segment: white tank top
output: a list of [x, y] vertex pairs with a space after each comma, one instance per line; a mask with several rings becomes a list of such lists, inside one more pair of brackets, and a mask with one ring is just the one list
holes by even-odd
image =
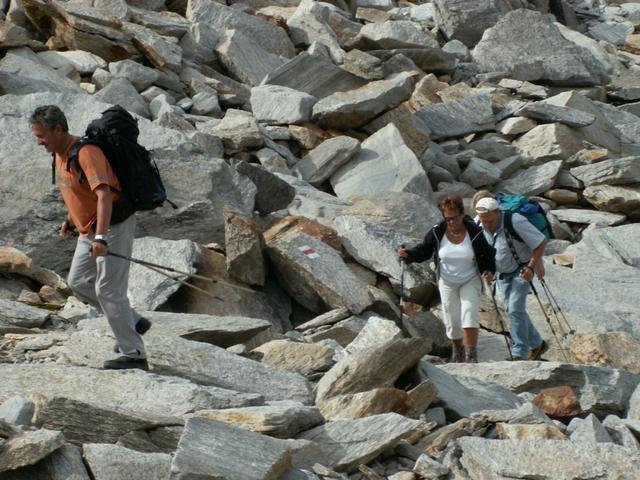
[[455, 284], [462, 284], [468, 281], [478, 273], [470, 237], [467, 231], [465, 235], [463, 242], [456, 244], [449, 241], [446, 235], [443, 235], [438, 253], [440, 261], [440, 277], [447, 282]]

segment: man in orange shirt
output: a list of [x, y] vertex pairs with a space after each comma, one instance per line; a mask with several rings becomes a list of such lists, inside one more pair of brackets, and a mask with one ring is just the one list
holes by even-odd
[[126, 219], [114, 225], [111, 220], [113, 202], [118, 199], [120, 184], [103, 152], [96, 145], [85, 145], [79, 150], [78, 161], [87, 180], [81, 180], [77, 168], [69, 165], [69, 154], [72, 147], [80, 138], [69, 134], [66, 116], [57, 106], [47, 105], [36, 109], [30, 119], [31, 127], [39, 145], [44, 146], [47, 151], [54, 154], [59, 187], [68, 210], [67, 219], [61, 224], [60, 235], [74, 237], [76, 228], [79, 234], [67, 281], [74, 294], [91, 305], [106, 316], [117, 341], [117, 349], [123, 356], [104, 362], [104, 369], [124, 369], [133, 368], [148, 369], [144, 345], [141, 335], [149, 329], [151, 323], [131, 308], [127, 295], [129, 264], [121, 259], [107, 255], [109, 248], [122, 255], [131, 256], [135, 227], [135, 216], [131, 215]]

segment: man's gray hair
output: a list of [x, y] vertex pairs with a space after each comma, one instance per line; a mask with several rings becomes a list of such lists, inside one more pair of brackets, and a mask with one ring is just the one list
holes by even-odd
[[65, 132], [68, 131], [68, 123], [65, 115], [59, 107], [55, 105], [44, 105], [35, 109], [30, 118], [30, 124], [40, 124], [47, 129], [52, 129], [59, 125], [62, 127]]

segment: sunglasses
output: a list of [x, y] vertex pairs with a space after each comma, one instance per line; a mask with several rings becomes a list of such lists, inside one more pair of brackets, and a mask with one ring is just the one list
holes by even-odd
[[459, 215], [448, 217], [444, 217], [444, 220], [447, 222], [459, 221], [460, 220], [463, 218], [464, 214], [459, 214]]

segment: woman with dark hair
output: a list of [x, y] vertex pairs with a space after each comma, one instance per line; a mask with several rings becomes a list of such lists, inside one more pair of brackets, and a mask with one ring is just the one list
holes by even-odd
[[453, 344], [452, 363], [478, 363], [477, 345], [479, 324], [479, 307], [482, 284], [480, 275], [488, 272], [495, 273], [495, 250], [487, 241], [480, 227], [465, 213], [461, 196], [454, 195], [444, 198], [439, 206], [445, 220], [435, 226], [427, 233], [423, 242], [408, 250], [402, 247], [398, 250], [399, 257], [407, 263], [422, 262], [434, 257], [446, 331]]

